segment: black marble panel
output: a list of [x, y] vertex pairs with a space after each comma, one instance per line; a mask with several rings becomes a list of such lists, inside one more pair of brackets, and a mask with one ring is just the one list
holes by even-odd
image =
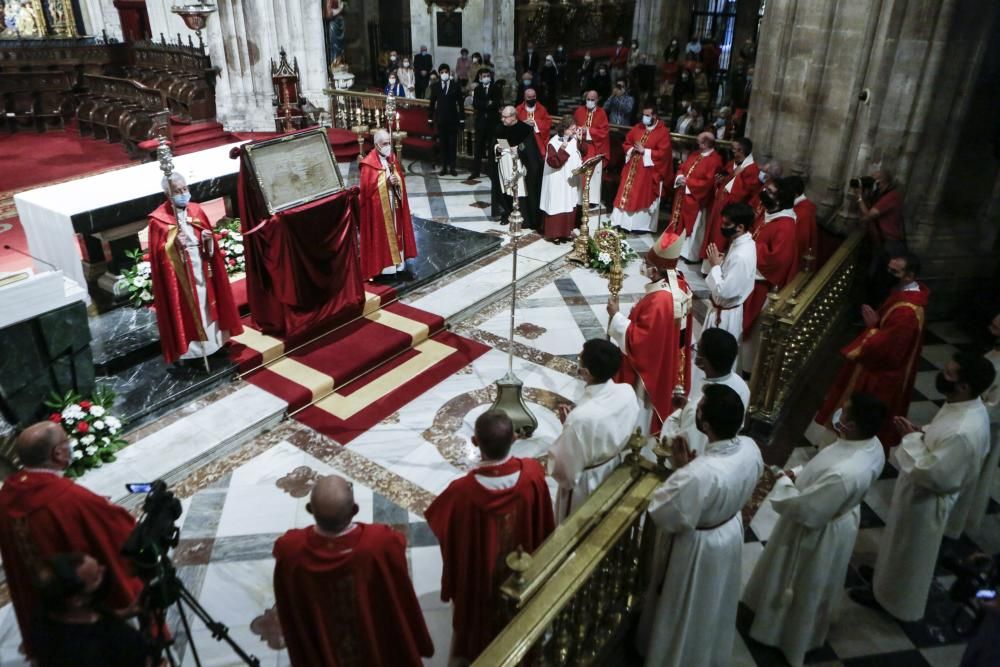
[[413, 224], [418, 256], [406, 262], [408, 273], [379, 279], [379, 284], [388, 285], [402, 295], [460, 268], [500, 248], [501, 241], [498, 237], [420, 218], [414, 217]]
[[209, 357], [209, 371], [206, 371], [201, 360], [188, 360], [168, 366], [159, 355], [111, 375], [98, 377], [98, 382], [114, 391], [116, 396], [113, 410], [127, 422], [127, 429], [131, 430], [159, 416], [183, 402], [191, 400], [225, 382], [231, 381], [236, 376], [236, 366], [223, 350]]
[[72, 389], [86, 396], [93, 392], [94, 372], [90, 348], [90, 332], [88, 328], [86, 306], [81, 302], [76, 302], [41, 315], [33, 319], [17, 323], [0, 330], [0, 407], [0, 411], [8, 422], [26, 424], [47, 414], [44, 403], [53, 391], [62, 394]]
[[90, 318], [89, 325], [93, 340], [91, 347], [95, 366], [100, 375], [111, 375], [160, 353], [159, 335], [157, 327], [155, 310], [151, 308], [135, 308], [127, 306], [105, 312]]

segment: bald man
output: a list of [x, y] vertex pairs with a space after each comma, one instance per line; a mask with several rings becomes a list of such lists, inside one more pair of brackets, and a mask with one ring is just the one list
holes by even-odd
[[15, 450], [23, 468], [6, 479], [0, 491], [0, 552], [15, 612], [28, 657], [36, 654], [31, 642], [30, 627], [40, 603], [33, 583], [45, 560], [59, 553], [78, 552], [90, 554], [106, 569], [106, 587], [99, 601], [104, 608], [123, 609], [133, 606], [142, 587], [141, 581], [131, 575], [130, 565], [119, 553], [134, 527], [134, 520], [128, 512], [63, 476], [73, 458], [68, 436], [60, 425], [47, 421], [29, 426], [15, 440]]
[[278, 615], [292, 665], [422, 665], [422, 657], [432, 657], [434, 650], [407, 568], [405, 536], [383, 524], [364, 524], [353, 520], [358, 512], [351, 483], [339, 476], [331, 475], [318, 479], [305, 509], [315, 518], [315, 526], [290, 530], [276, 541], [273, 552], [275, 558], [274, 587]]

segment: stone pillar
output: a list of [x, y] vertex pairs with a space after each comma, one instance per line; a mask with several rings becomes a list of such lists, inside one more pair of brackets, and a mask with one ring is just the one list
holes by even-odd
[[[203, 37], [214, 66], [219, 69], [216, 85], [217, 119], [229, 130], [274, 131], [270, 60], [278, 61], [280, 48], [285, 47], [289, 60], [298, 59], [301, 92], [316, 106], [325, 106], [326, 99], [322, 91], [326, 87], [325, 46], [320, 0], [231, 0], [218, 3], [218, 12], [209, 18]], [[179, 33], [185, 41], [191, 32], [178, 17], [169, 11], [174, 0], [146, 0], [154, 37], [162, 33], [171, 40]], [[349, 25], [347, 30], [365, 30], [364, 26]]]
[[688, 39], [688, 32], [691, 16], [689, 3], [658, 0], [637, 0], [635, 4], [631, 37], [639, 41], [639, 51], [647, 55], [651, 63], [658, 64], [663, 62], [663, 52], [671, 39], [676, 38], [682, 51]]
[[495, 66], [497, 79], [503, 79], [509, 82], [508, 93], [516, 83], [516, 67], [514, 50], [515, 0], [484, 0], [482, 19], [482, 40], [489, 53]]
[[103, 30], [111, 38], [119, 40], [123, 38], [119, 15], [113, 4], [113, 0], [88, 0], [81, 2], [80, 7], [86, 35], [100, 36]]

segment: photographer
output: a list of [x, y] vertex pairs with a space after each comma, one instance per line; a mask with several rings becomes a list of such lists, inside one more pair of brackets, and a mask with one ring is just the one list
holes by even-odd
[[145, 642], [138, 631], [116, 615], [98, 606], [96, 599], [105, 583], [106, 568], [89, 555], [78, 553], [56, 554], [46, 562], [36, 581], [44, 612], [36, 617], [31, 627], [31, 639], [36, 651], [34, 656], [38, 667], [61, 667], [69, 664], [78, 667], [149, 667], [152, 663]]
[[903, 193], [897, 188], [890, 170], [883, 168], [872, 173], [873, 190], [868, 190], [864, 179], [852, 179], [850, 191], [855, 198], [870, 242], [872, 260], [869, 270], [869, 288], [868, 303], [877, 304], [883, 301], [889, 289], [887, 279], [882, 274], [889, 258], [906, 253], [905, 228], [903, 217]]

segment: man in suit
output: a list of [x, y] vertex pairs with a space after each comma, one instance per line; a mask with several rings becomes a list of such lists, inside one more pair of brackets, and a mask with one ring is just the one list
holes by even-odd
[[463, 95], [457, 82], [452, 80], [449, 65], [441, 64], [438, 69], [439, 81], [432, 85], [428, 113], [428, 124], [436, 127], [442, 162], [441, 176], [448, 175], [457, 176], [456, 161], [458, 138], [459, 134], [464, 127], [465, 120]]
[[533, 72], [538, 72], [542, 62], [539, 54], [535, 51], [533, 42], [528, 41], [526, 47], [526, 51], [522, 59], [521, 73], [528, 71]]
[[416, 86], [416, 96], [423, 99], [428, 84], [430, 75], [433, 70], [433, 60], [425, 45], [421, 45], [419, 54], [414, 57], [413, 62], [413, 67], [416, 74], [415, 80]]
[[473, 93], [473, 100], [475, 131], [475, 137], [474, 158], [471, 179], [480, 177], [481, 162], [487, 152], [494, 144], [495, 129], [500, 119], [499, 111], [503, 103], [501, 85], [492, 82], [492, 70], [484, 69], [480, 71], [478, 84]]

